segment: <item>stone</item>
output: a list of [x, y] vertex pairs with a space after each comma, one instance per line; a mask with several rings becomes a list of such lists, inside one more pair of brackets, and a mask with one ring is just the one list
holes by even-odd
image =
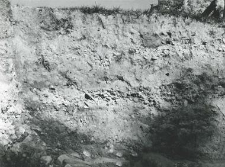
[[72, 157], [69, 159], [65, 159], [63, 162], [63, 164], [69, 164], [73, 166], [74, 167], [74, 165], [83, 166], [91, 165], [91, 162], [90, 161], [86, 161], [76, 158], [72, 158]]
[[59, 164], [63, 164], [64, 161], [69, 159], [71, 158], [67, 155], [65, 154], [61, 155], [60, 155], [57, 160], [57, 161]]
[[50, 85], [49, 88], [51, 90], [55, 90], [55, 87], [52, 85]]
[[122, 162], [121, 161], [117, 161], [119, 162], [116, 162], [116, 166], [122, 167], [120, 166], [122, 166]]
[[111, 153], [115, 152], [114, 151], [113, 147], [112, 149], [111, 147], [108, 152]]
[[77, 158], [81, 159], [82, 157], [76, 152], [72, 153], [70, 155], [76, 158]]
[[147, 35], [143, 35], [143, 44], [145, 47], [152, 48], [156, 48], [162, 45], [162, 40], [159, 36], [158, 34], [145, 34]]
[[224, 50], [220, 47], [219, 46], [218, 51], [222, 52], [220, 51], [222, 51]]
[[135, 152], [133, 150], [131, 154], [133, 157], [137, 157], [139, 155]]
[[42, 156], [41, 158], [41, 162], [46, 165], [50, 164], [52, 160], [52, 157], [50, 156]]
[[73, 167], [69, 164], [66, 164], [65, 167]]
[[118, 157], [122, 157], [124, 155], [120, 152], [117, 152], [116, 155]]
[[90, 167], [90, 165], [83, 164], [77, 163], [75, 164], [66, 164], [69, 165], [64, 167]]
[[184, 100], [184, 106], [187, 107], [188, 105], [188, 101], [186, 100]]
[[17, 129], [16, 127], [16, 132], [15, 133], [17, 137], [19, 137], [24, 134], [26, 130], [22, 127], [18, 127]]
[[91, 157], [90, 151], [89, 153], [87, 150], [84, 150], [83, 152], [84, 156], [89, 157]]
[[10, 143], [9, 140], [8, 140], [4, 138], [2, 140], [1, 138], [1, 143], [4, 147], [5, 146]]
[[113, 144], [109, 144], [108, 147], [109, 147], [109, 151], [107, 152], [112, 153], [113, 153], [115, 149], [114, 150], [114, 145]]

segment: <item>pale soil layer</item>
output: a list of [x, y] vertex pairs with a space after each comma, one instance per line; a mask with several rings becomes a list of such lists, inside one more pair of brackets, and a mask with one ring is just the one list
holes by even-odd
[[[11, 8], [2, 0], [0, 4], [2, 8], [0, 18], [1, 23], [0, 40], [0, 101], [1, 112], [0, 121], [0, 140], [3, 163], [6, 158], [10, 166], [33, 166], [39, 164], [50, 166], [110, 166], [136, 166], [129, 162], [129, 157], [136, 156], [138, 148], [151, 146], [149, 127], [152, 115], [157, 115], [160, 111], [190, 105], [194, 103], [200, 105], [204, 102], [214, 105], [220, 114], [218, 123], [219, 131], [209, 143], [201, 148], [215, 160], [220, 160], [217, 165], [222, 167], [225, 154], [224, 118], [225, 110], [225, 70], [224, 66], [225, 40], [224, 29], [217, 24], [205, 23], [186, 18], [154, 14], [150, 16], [119, 14], [114, 15], [94, 14], [84, 14], [78, 10], [66, 9], [32, 8], [15, 6]], [[215, 164], [207, 162], [205, 166], [215, 166]], [[176, 163], [166, 159], [169, 165]], [[148, 154], [154, 156], [160, 160], [160, 156]]]

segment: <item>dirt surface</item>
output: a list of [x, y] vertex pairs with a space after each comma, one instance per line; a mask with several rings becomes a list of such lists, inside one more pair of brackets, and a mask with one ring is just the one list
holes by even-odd
[[[155, 14], [150, 15], [120, 14], [111, 15], [97, 14], [85, 14], [78, 10], [68, 9], [33, 8], [18, 6], [11, 7], [6, 1], [0, 0], [1, 7], [0, 56], [1, 60], [0, 67], [0, 88], [1, 96], [0, 137], [2, 164], [7, 167], [46, 166], [52, 167], [87, 166], [144, 166], [139, 158], [142, 153], [137, 152], [141, 148], [151, 146], [149, 138], [149, 126], [153, 115], [157, 115], [160, 111], [198, 103], [206, 102], [215, 106], [220, 114], [218, 126], [221, 128], [209, 144], [201, 147], [214, 160], [219, 160], [218, 166], [224, 165], [225, 148], [223, 144], [225, 140], [224, 127], [224, 115], [225, 71], [224, 66], [225, 40], [224, 29], [219, 23], [205, 23], [186, 18]], [[146, 154], [141, 159], [152, 157], [172, 166], [176, 163], [165, 158], [161, 160], [161, 155]], [[211, 166], [216, 165], [208, 161], [205, 165]]]

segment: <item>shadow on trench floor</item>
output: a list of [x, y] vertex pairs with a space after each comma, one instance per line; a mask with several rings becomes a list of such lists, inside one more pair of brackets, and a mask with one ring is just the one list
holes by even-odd
[[92, 141], [90, 136], [85, 135], [71, 130], [60, 122], [53, 120], [41, 120], [35, 119], [31, 121], [31, 125], [33, 128], [33, 134], [29, 134], [23, 141], [15, 143], [14, 142], [10, 148], [4, 148], [2, 145], [1, 155], [0, 166], [3, 167], [64, 167], [65, 165], [76, 166], [89, 167], [87, 166], [100, 167], [121, 166], [128, 163], [124, 157], [126, 156], [126, 152], [120, 153], [125, 149], [121, 147], [114, 147], [112, 152], [108, 151], [111, 149], [107, 142], [101, 143], [96, 141]]

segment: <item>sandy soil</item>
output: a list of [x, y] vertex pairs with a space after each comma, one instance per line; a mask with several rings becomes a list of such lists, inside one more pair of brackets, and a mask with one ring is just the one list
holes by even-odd
[[[47, 166], [83, 166], [123, 166], [134, 166], [128, 159], [137, 156], [137, 149], [152, 145], [149, 139], [149, 127], [152, 116], [157, 115], [160, 111], [193, 104], [206, 102], [215, 106], [220, 114], [219, 123], [220, 131], [204, 149], [212, 158], [222, 160], [225, 154], [224, 145], [225, 138], [223, 130], [224, 126], [224, 99], [225, 87], [224, 66], [225, 40], [224, 29], [219, 23], [205, 23], [186, 18], [154, 14], [150, 16], [145, 15], [125, 14], [108, 15], [98, 14], [85, 14], [77, 10], [67, 9], [32, 8], [15, 6], [11, 8], [5, 6], [1, 14], [0, 54], [1, 58], [0, 87], [1, 96], [0, 141], [3, 154], [10, 166], [36, 166], [41, 164]], [[5, 5], [5, 1], [0, 1]], [[173, 163], [168, 160], [168, 164]]]

